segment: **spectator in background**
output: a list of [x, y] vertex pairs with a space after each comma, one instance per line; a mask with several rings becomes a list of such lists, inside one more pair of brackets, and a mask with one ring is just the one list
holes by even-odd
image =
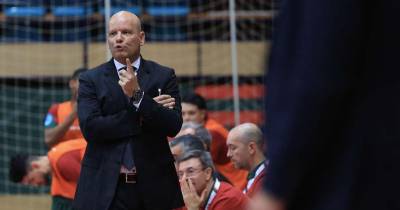
[[227, 183], [220, 181], [214, 177], [214, 166], [209, 152], [197, 150], [193, 150], [186, 153], [179, 157], [177, 161], [178, 169], [178, 175], [180, 180], [182, 192], [185, 204], [187, 210], [199, 210], [203, 209], [212, 210], [244, 210], [247, 204], [247, 197], [244, 195], [236, 188]]
[[258, 126], [252, 123], [244, 123], [237, 126], [230, 130], [227, 141], [228, 151], [227, 155], [231, 160], [236, 168], [245, 170], [249, 172], [247, 179], [247, 183], [245, 189], [242, 191], [250, 198], [254, 196], [254, 194], [260, 190], [266, 173], [266, 159], [264, 155], [264, 141], [262, 133]]
[[182, 116], [184, 122], [195, 122], [201, 124], [211, 133], [212, 139], [210, 150], [211, 155], [217, 171], [225, 177], [236, 187], [240, 189], [244, 189], [246, 182], [247, 172], [243, 170], [236, 169], [227, 157], [227, 149], [226, 142], [228, 134], [228, 130], [222, 125], [216, 121], [212, 119], [207, 116], [207, 108], [205, 99], [201, 96], [192, 92], [191, 94], [185, 95], [182, 99]]
[[[191, 151], [195, 150], [199, 150], [208, 151], [206, 143], [199, 138], [198, 136], [190, 134], [186, 134], [175, 138], [169, 143], [170, 145], [171, 152], [174, 157], [175, 160], [179, 159], [179, 157]], [[219, 180], [224, 181], [230, 183], [229, 180], [217, 171], [215, 171], [215, 175]], [[205, 132], [209, 132], [206, 129]]]
[[205, 147], [205, 150], [210, 151], [212, 137], [208, 130], [201, 124], [194, 122], [189, 122], [191, 121], [187, 122], [184, 122], [182, 125], [181, 131], [178, 133], [176, 137], [177, 137], [188, 134], [194, 135], [198, 137], [203, 143]]
[[86, 141], [83, 139], [75, 139], [62, 142], [53, 147], [47, 154], [47, 156], [31, 156], [24, 154], [17, 155], [11, 158], [10, 165], [10, 172], [9, 177], [11, 181], [28, 185], [39, 186], [49, 184], [49, 178], [51, 175], [51, 180], [52, 210], [72, 210], [72, 201], [74, 197], [79, 176], [80, 173], [81, 163], [86, 146]]
[[183, 154], [187, 153], [188, 151], [195, 150], [205, 150], [205, 147], [203, 142], [196, 136], [189, 134], [185, 135], [183, 135], [175, 138], [171, 141], [169, 143], [172, 155], [173, 155], [175, 160], [176, 160]]
[[83, 138], [79, 125], [77, 114], [77, 95], [78, 91], [79, 83], [78, 79], [80, 74], [87, 70], [82, 68], [74, 71], [69, 81], [69, 87], [71, 92], [71, 96], [70, 100], [61, 103], [53, 104], [49, 109], [44, 121], [45, 133], [45, 141], [46, 145], [50, 148], [54, 146], [63, 141], [66, 141], [72, 139]]

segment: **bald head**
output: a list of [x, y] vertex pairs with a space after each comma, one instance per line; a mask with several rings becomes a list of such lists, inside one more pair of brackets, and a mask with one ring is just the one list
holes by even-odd
[[238, 140], [242, 142], [243, 143], [247, 144], [251, 142], [255, 142], [260, 150], [264, 150], [263, 149], [264, 142], [262, 133], [258, 126], [252, 123], [244, 123], [235, 127], [229, 132], [228, 139], [230, 135], [231, 136], [236, 136]]
[[126, 11], [120, 11], [111, 16], [109, 23], [110, 26], [116, 22], [119, 21], [125, 21], [132, 25], [132, 27], [134, 27], [139, 33], [141, 30], [141, 22], [139, 18], [134, 14], [130, 12]]
[[263, 146], [264, 144], [261, 130], [255, 124], [251, 123], [245, 123], [237, 126], [230, 130], [227, 140], [227, 146], [228, 148], [227, 155], [231, 160], [231, 161], [236, 168], [243, 169], [250, 171], [254, 169], [257, 165], [265, 159], [263, 152]]
[[124, 11], [120, 11], [112, 16], [109, 23], [109, 30], [107, 39], [110, 51], [114, 59], [123, 64], [125, 64], [126, 58], [129, 58], [133, 63], [137, 60], [140, 55], [141, 46], [143, 46], [145, 41], [145, 35], [141, 28], [141, 23], [139, 18], [134, 14], [130, 12]]

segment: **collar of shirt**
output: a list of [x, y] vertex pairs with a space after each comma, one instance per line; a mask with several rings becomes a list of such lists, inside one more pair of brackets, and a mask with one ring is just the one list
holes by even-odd
[[260, 166], [264, 164], [265, 162], [265, 160], [264, 160], [260, 163], [248, 174], [247, 179], [248, 180], [253, 179], [256, 175], [257, 170], [261, 167]]
[[[126, 65], [123, 64], [119, 62], [115, 59], [113, 59], [115, 67], [116, 67], [117, 71], [122, 68], [126, 66]], [[135, 60], [132, 64], [132, 66], [136, 68], [138, 71], [139, 69], [140, 64], [141, 60], [141, 58], [139, 55], [138, 59]], [[135, 74], [137, 72], [136, 70]]]

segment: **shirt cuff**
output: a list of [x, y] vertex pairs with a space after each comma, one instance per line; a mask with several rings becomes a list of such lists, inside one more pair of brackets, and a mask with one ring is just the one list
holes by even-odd
[[136, 103], [132, 102], [133, 105], [138, 109], [139, 109], [139, 107], [143, 98], [144, 94], [143, 94], [139, 101], [139, 102]]

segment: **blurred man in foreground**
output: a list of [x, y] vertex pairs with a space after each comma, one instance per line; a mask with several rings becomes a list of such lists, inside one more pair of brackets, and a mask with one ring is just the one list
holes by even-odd
[[389, 210], [400, 209], [399, 189], [400, 163], [400, 96], [400, 77], [398, 55], [400, 31], [398, 26], [400, 1], [391, 0], [371, 1], [347, 0], [286, 0], [281, 3], [282, 7], [276, 23], [277, 29], [274, 37], [267, 80], [268, 94], [266, 100], [268, 156], [270, 161], [264, 189], [267, 203], [263, 209], [312, 210]]

